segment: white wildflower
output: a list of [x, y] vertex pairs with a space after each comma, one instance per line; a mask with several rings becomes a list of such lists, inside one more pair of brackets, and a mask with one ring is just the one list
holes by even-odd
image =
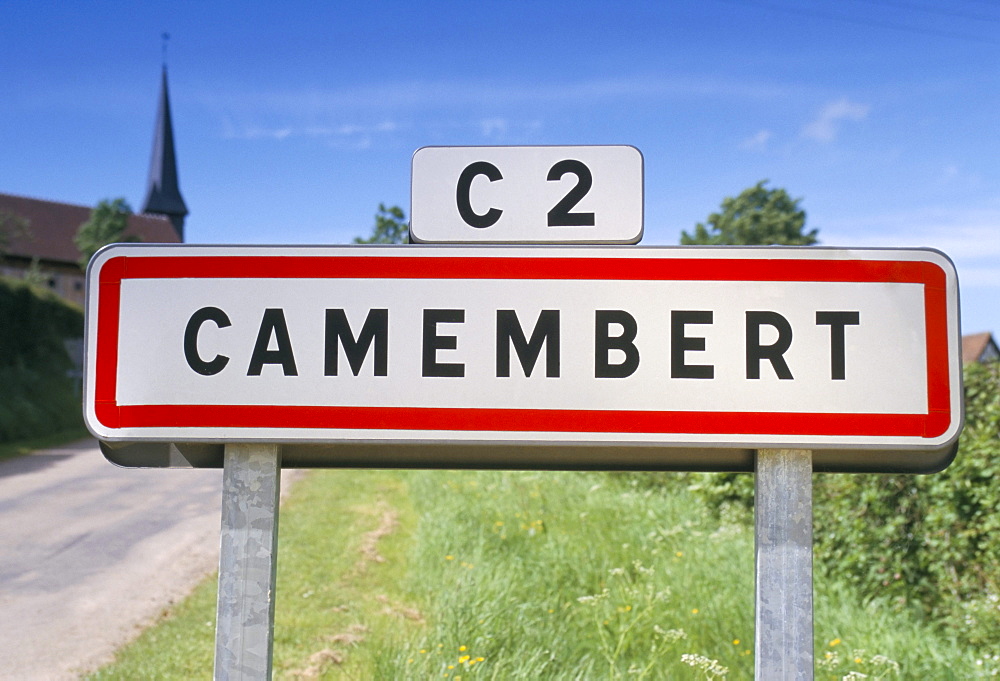
[[681, 661], [690, 666], [699, 669], [705, 673], [708, 678], [724, 677], [728, 674], [729, 669], [719, 664], [719, 662], [704, 656], [695, 654], [682, 654]]

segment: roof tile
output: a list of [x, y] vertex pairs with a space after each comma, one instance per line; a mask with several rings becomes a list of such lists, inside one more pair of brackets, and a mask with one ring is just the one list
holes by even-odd
[[[7, 255], [31, 258], [38, 257], [41, 261], [76, 263], [81, 256], [73, 240], [80, 226], [90, 218], [92, 207], [18, 196], [0, 193], [0, 217], [13, 216], [27, 220], [29, 228], [25, 234], [15, 234], [6, 248]], [[126, 235], [136, 235], [141, 241], [149, 243], [179, 243], [180, 239], [168, 218], [159, 215], [143, 214], [129, 215]]]

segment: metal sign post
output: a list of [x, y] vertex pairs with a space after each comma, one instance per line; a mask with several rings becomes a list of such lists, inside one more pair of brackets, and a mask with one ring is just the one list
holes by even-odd
[[280, 446], [275, 444], [227, 444], [225, 450], [214, 680], [219, 681], [244, 681], [271, 679], [281, 459]]
[[755, 472], [755, 678], [770, 681], [800, 681], [813, 679], [812, 489], [812, 452], [808, 450], [781, 450], [763, 449], [757, 451]]

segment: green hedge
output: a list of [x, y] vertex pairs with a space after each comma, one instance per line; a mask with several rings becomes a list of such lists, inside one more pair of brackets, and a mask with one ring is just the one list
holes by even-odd
[[[863, 600], [879, 602], [893, 608], [919, 610], [931, 620], [954, 630], [965, 642], [995, 650], [1000, 649], [1000, 427], [1000, 362], [970, 365], [964, 370], [966, 422], [956, 460], [944, 472], [930, 475], [821, 474], [814, 477], [814, 553], [817, 568], [849, 581]], [[689, 487], [721, 511], [727, 511], [744, 522], [752, 521], [753, 476], [743, 474], [693, 474], [688, 477]]]
[[0, 442], [19, 440], [77, 427], [82, 423], [80, 398], [76, 393], [73, 380], [67, 375], [73, 364], [65, 351], [64, 340], [83, 337], [83, 314], [81, 309], [50, 292], [17, 280], [0, 277], [0, 402]]

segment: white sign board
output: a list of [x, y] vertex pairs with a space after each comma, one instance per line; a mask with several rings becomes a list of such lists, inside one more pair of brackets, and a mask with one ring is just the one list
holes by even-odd
[[444, 243], [582, 243], [627, 244], [639, 242], [643, 228], [643, 161], [641, 153], [633, 146], [539, 146], [535, 147], [425, 147], [416, 151], [412, 159], [411, 212], [410, 236], [413, 242]]
[[237, 247], [114, 245], [95, 255], [88, 273], [85, 421], [95, 436], [106, 441], [386, 443], [752, 448], [777, 447], [852, 450], [941, 450], [954, 442], [961, 427], [959, 341], [956, 274], [949, 260], [936, 251], [769, 248], [449, 247]]

